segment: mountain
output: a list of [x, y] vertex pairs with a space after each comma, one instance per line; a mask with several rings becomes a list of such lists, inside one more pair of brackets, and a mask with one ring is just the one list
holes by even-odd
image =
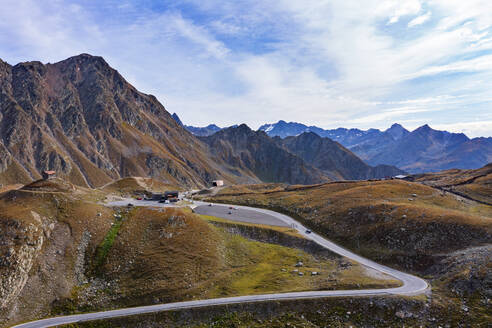
[[304, 160], [307, 163], [317, 168], [330, 177], [337, 180], [343, 179], [348, 180], [358, 180], [388, 177], [406, 173], [396, 167], [385, 165], [379, 165], [375, 168], [368, 165], [350, 151], [338, 143], [328, 138], [323, 138], [313, 132], [305, 132], [297, 136], [293, 136], [282, 139], [279, 136], [274, 138], [276, 142]]
[[492, 161], [492, 138], [480, 138], [470, 139], [465, 135], [461, 133], [452, 133], [445, 131], [440, 131], [432, 129], [427, 124], [405, 135], [400, 139], [394, 141], [383, 146], [371, 149], [357, 146], [350, 148], [356, 153], [360, 154], [361, 158], [366, 159], [369, 164], [384, 163], [397, 166], [412, 173], [446, 170], [455, 168], [460, 169], [473, 169], [481, 167]]
[[342, 144], [370, 165], [391, 165], [412, 173], [419, 173], [429, 171], [437, 171], [455, 168], [462, 169], [474, 169], [479, 168], [492, 161], [492, 138], [479, 138], [469, 139], [465, 134], [434, 130], [427, 125], [410, 132], [398, 124], [393, 124], [389, 129], [382, 131], [375, 129], [364, 130], [339, 128], [331, 130], [326, 130], [313, 126], [307, 126], [299, 123], [280, 121], [274, 124], [261, 125], [260, 130], [264, 131], [269, 135], [284, 138], [298, 135], [304, 132], [313, 132], [322, 137], [327, 137]]
[[278, 136], [282, 138], [299, 135], [305, 132], [313, 132], [322, 137], [327, 137], [339, 143], [348, 148], [367, 143], [371, 143], [375, 140], [388, 142], [396, 138], [400, 138], [408, 133], [401, 125], [395, 124], [389, 129], [383, 132], [377, 129], [370, 129], [366, 131], [358, 129], [353, 129], [339, 128], [330, 130], [326, 130], [315, 126], [307, 126], [303, 124], [294, 122], [286, 122], [281, 120], [276, 123], [262, 125], [258, 130], [265, 131], [270, 137]]
[[183, 126], [183, 124], [179, 117], [175, 112], [174, 114], [173, 112], [172, 117], [180, 126]]
[[154, 96], [141, 93], [131, 85], [115, 70], [111, 68], [103, 58], [82, 54], [54, 64], [43, 64], [37, 61], [21, 63], [14, 66], [0, 60], [0, 183], [24, 183], [40, 178], [41, 170], [54, 169], [58, 175], [77, 185], [97, 187], [124, 176], [148, 176], [158, 178], [169, 183], [193, 186], [205, 185], [211, 179], [233, 177], [216, 164], [208, 152], [207, 147], [177, 123]]
[[208, 136], [213, 134], [223, 129], [214, 124], [210, 124], [209, 126], [203, 127], [185, 126], [186, 129], [190, 132], [196, 136]]
[[300, 158], [285, 149], [262, 131], [253, 131], [247, 125], [243, 124], [239, 126], [227, 128], [209, 136], [199, 138], [208, 145], [214, 157], [228, 165], [228, 169], [232, 171], [236, 170], [238, 175], [244, 175], [258, 178], [265, 182], [282, 182], [292, 184], [314, 184], [329, 181], [329, 178], [324, 175], [321, 171], [306, 163]]
[[221, 130], [223, 129], [214, 124], [211, 124], [205, 127], [197, 127], [186, 125], [184, 125], [179, 117], [176, 113], [172, 113], [172, 117], [176, 122], [194, 135], [197, 136], [208, 136], [213, 134]]

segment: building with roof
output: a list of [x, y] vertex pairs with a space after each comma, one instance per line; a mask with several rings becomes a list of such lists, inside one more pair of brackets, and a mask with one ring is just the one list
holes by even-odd
[[56, 177], [56, 172], [51, 170], [46, 170], [42, 172], [42, 176], [43, 180], [48, 180]]

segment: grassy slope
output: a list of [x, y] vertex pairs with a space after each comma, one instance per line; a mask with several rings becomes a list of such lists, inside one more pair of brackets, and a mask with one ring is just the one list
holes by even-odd
[[[388, 278], [377, 279], [367, 276], [361, 267], [353, 265], [345, 269], [340, 269], [341, 261], [337, 259], [319, 259], [305, 252], [292, 248], [249, 240], [243, 237], [231, 234], [194, 215], [178, 209], [168, 209], [160, 211], [141, 208], [135, 208], [125, 220], [100, 271], [100, 278], [111, 286], [104, 297], [89, 297], [90, 292], [79, 293], [77, 302], [82, 308], [89, 304], [98, 309], [140, 305], [200, 298], [205, 298], [274, 292], [328, 288], [359, 288], [370, 286], [380, 287], [398, 285], [395, 281]], [[293, 265], [299, 260], [303, 260], [306, 266], [300, 269], [306, 272], [304, 278], [292, 273]], [[323, 275], [311, 276], [307, 273], [311, 271], [321, 271]]]
[[[383, 263], [420, 274], [430, 279], [434, 292], [433, 305], [457, 307], [456, 311], [461, 315], [475, 314], [477, 320], [483, 320], [486, 306], [492, 291], [488, 282], [491, 278], [489, 246], [492, 242], [492, 207], [466, 200], [421, 184], [401, 181], [378, 181], [376, 182], [342, 182], [310, 187], [291, 188], [287, 191], [274, 191], [258, 188], [256, 192], [236, 194], [234, 189], [224, 189], [212, 200], [272, 208], [295, 216], [320, 233], [362, 255]], [[461, 304], [467, 305], [460, 309]]]
[[[347, 265], [342, 259], [320, 257], [298, 249], [255, 241], [232, 233], [210, 222], [228, 224], [223, 219], [198, 217], [188, 210], [170, 209], [160, 211], [141, 208], [112, 210], [97, 204], [106, 194], [102, 191], [76, 187], [60, 179], [34, 183], [20, 190], [8, 191], [0, 196], [0, 224], [6, 224], [9, 229], [2, 229], [4, 244], [0, 245], [1, 255], [5, 247], [22, 248], [43, 236], [43, 245], [37, 252], [25, 286], [14, 302], [19, 310], [8, 321], [6, 317], [10, 307], [0, 316], [0, 327], [23, 320], [53, 315], [189, 299], [299, 290], [377, 287], [396, 286], [396, 282], [387, 277], [371, 277], [358, 264]], [[307, 274], [302, 277], [292, 271], [297, 260], [304, 260], [305, 266], [301, 270]], [[1, 279], [9, 277], [14, 266], [0, 268]], [[297, 237], [293, 232], [275, 228], [274, 233]], [[310, 276], [309, 271], [321, 271], [321, 276]], [[115, 210], [123, 215], [123, 220], [115, 219]], [[81, 249], [84, 238], [88, 236], [87, 247]], [[25, 229], [34, 231], [27, 239]], [[80, 281], [80, 273], [86, 277]]]
[[421, 183], [439, 188], [459, 194], [488, 204], [492, 204], [492, 163], [479, 169], [473, 170], [450, 170], [434, 173], [415, 175], [415, 180]]
[[491, 221], [492, 208], [485, 205], [464, 203], [458, 200], [452, 195], [444, 195], [432, 188], [418, 184], [396, 181], [333, 183], [311, 187], [304, 187], [288, 191], [266, 192], [259, 192], [238, 195], [230, 194], [226, 188], [214, 198], [215, 201], [232, 202], [274, 208], [297, 216], [316, 230], [365, 256], [407, 269], [420, 270], [419, 263], [427, 265], [434, 254], [456, 250], [465, 247], [490, 242], [492, 227]]

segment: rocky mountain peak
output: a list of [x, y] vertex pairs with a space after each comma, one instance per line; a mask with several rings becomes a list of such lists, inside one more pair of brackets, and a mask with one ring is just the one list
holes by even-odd
[[419, 127], [414, 131], [425, 132], [431, 132], [429, 131], [434, 130], [427, 124], [424, 125]]
[[314, 140], [321, 139], [321, 137], [317, 134], [313, 132], [309, 131], [306, 131], [297, 136], [299, 139]]
[[393, 138], [394, 140], [398, 140], [409, 133], [409, 131], [407, 130], [401, 125], [397, 123], [394, 123], [390, 128], [385, 131], [386, 133], [390, 134]]
[[179, 117], [175, 112], [174, 114], [173, 112], [172, 117], [180, 126], [183, 126], [183, 124]]

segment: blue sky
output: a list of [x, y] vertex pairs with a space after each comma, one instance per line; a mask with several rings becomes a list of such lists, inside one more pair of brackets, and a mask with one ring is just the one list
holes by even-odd
[[186, 124], [201, 125], [212, 123], [225, 126], [244, 122], [254, 128], [280, 119], [328, 128], [349, 127], [386, 129], [396, 121], [411, 130], [426, 123], [434, 128], [466, 133], [470, 136], [492, 136], [492, 2], [481, 0], [281, 0], [271, 1], [177, 0], [173, 1], [59, 0], [44, 1], [24, 0], [1, 0], [0, 25], [0, 58], [12, 64], [30, 60], [55, 62], [80, 53], [88, 53], [102, 56], [130, 82], [142, 91], [156, 95], [170, 112], [177, 112]]

